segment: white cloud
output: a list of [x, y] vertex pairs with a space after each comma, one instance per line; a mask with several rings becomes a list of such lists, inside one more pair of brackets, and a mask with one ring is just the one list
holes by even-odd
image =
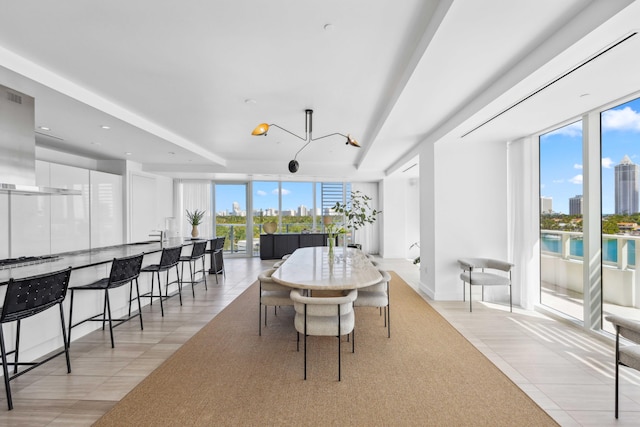
[[[282, 196], [283, 195], [287, 195], [291, 194], [291, 191], [283, 188], [281, 191]], [[278, 195], [278, 189], [274, 189], [271, 194]]]
[[640, 114], [628, 106], [618, 110], [609, 110], [602, 113], [602, 125], [603, 131], [614, 130], [624, 130], [640, 132]]
[[262, 190], [258, 190], [257, 192], [256, 190], [256, 194], [259, 196], [266, 196], [267, 194], [266, 192]]
[[574, 169], [577, 169], [582, 170], [583, 168], [584, 167], [580, 164], [574, 164]]
[[605, 168], [610, 169], [615, 163], [611, 158], [607, 157], [602, 159], [602, 167]]
[[571, 137], [578, 137], [582, 135], [582, 123], [583, 122], [579, 121], [563, 127], [550, 132], [546, 135], [563, 135]]
[[583, 182], [583, 176], [584, 175], [580, 174], [573, 177], [574, 178], [569, 179], [569, 183], [570, 182], [574, 184], [582, 184]]

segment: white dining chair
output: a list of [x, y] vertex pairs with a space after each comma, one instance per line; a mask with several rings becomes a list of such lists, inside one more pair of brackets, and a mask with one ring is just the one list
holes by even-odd
[[354, 333], [355, 319], [353, 304], [359, 293], [356, 289], [347, 291], [343, 296], [331, 297], [313, 297], [304, 295], [303, 290], [293, 289], [290, 294], [291, 301], [293, 300], [296, 313], [294, 323], [297, 333], [297, 348], [299, 352], [299, 337], [301, 332], [304, 336], [304, 379], [307, 379], [307, 339], [308, 335], [317, 336], [334, 336], [338, 338], [338, 381], [341, 381], [341, 336], [351, 334], [352, 352], [355, 351]]

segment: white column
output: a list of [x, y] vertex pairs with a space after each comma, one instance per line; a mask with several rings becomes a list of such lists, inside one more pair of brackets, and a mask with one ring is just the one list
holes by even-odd
[[583, 306], [584, 324], [585, 329], [601, 329], [601, 324], [600, 308], [602, 291], [602, 275], [601, 256], [602, 238], [601, 215], [601, 162], [600, 139], [600, 117], [598, 113], [591, 113], [583, 117], [583, 187], [584, 191], [583, 204], [583, 243], [584, 247], [583, 268], [584, 302]]

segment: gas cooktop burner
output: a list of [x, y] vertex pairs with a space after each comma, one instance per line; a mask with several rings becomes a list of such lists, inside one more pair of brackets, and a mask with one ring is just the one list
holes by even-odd
[[43, 256], [35, 256], [23, 257], [4, 259], [0, 260], [0, 269], [4, 269], [24, 266], [38, 264], [46, 262], [51, 262], [59, 259], [59, 256], [53, 255], [47, 255]]

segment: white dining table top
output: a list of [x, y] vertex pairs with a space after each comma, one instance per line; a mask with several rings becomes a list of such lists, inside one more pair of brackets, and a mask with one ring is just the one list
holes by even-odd
[[295, 250], [272, 275], [272, 279], [276, 282], [293, 288], [319, 290], [335, 290], [354, 289], [368, 286], [378, 283], [382, 278], [381, 274], [361, 250], [353, 248], [335, 247], [333, 259], [329, 260], [329, 247], [307, 247]]

